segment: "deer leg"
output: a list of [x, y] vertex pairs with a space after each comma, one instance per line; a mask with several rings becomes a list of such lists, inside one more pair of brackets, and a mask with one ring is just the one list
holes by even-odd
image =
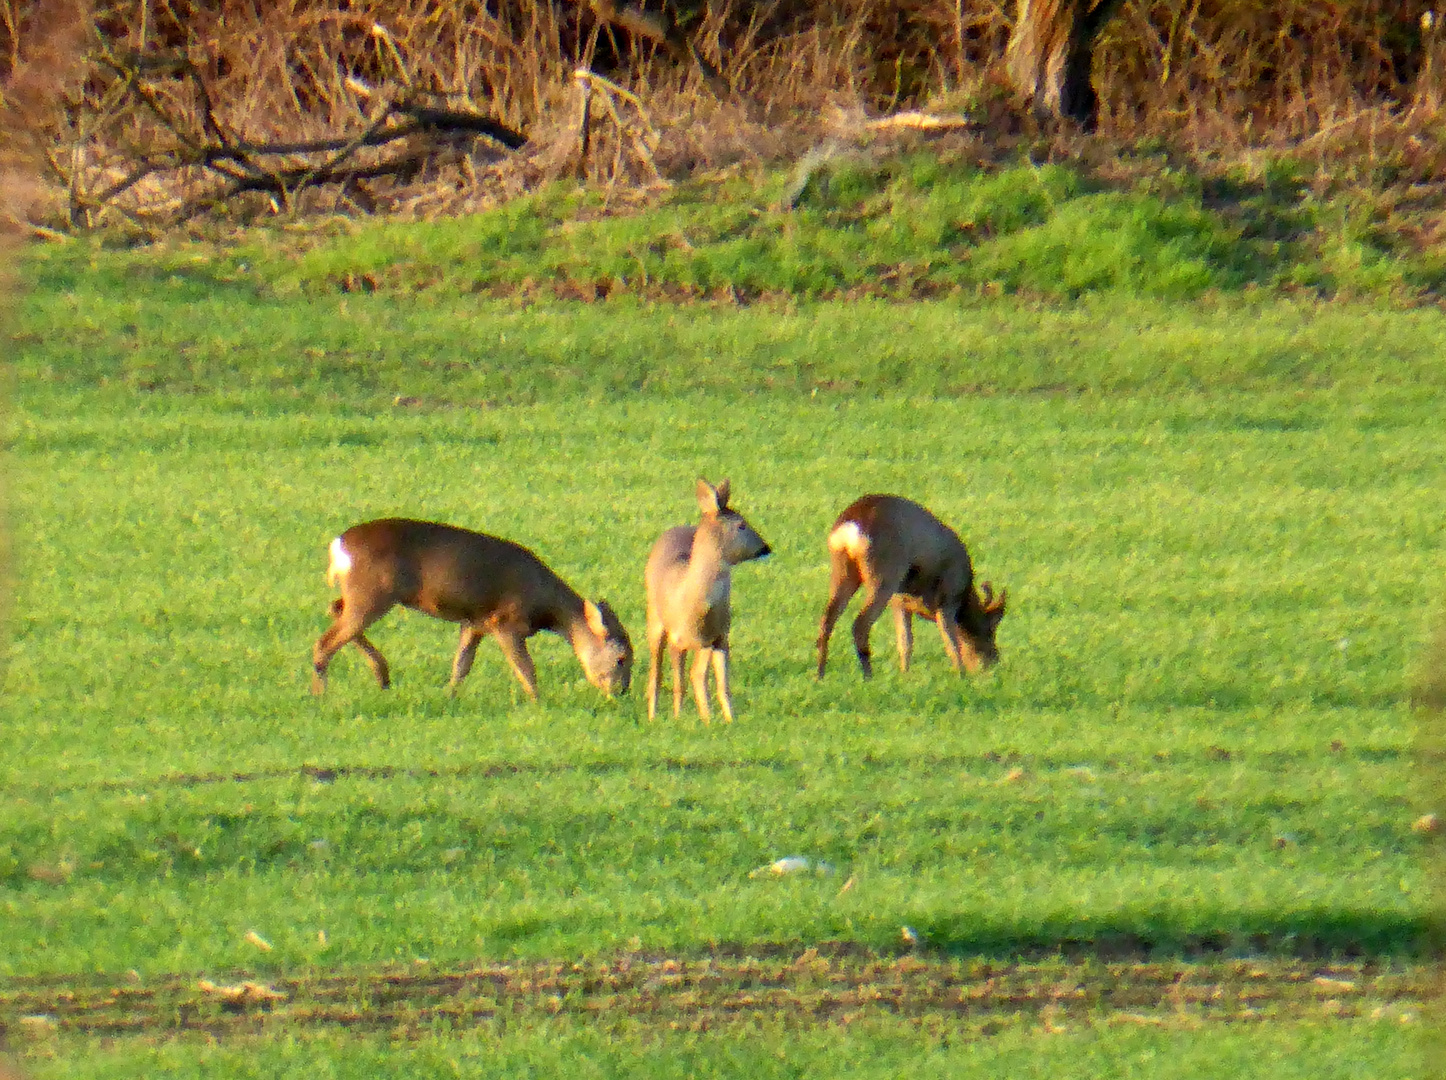
[[856, 652], [865, 678], [872, 676], [871, 651], [869, 641], [869, 637], [872, 626], [882, 614], [895, 593], [895, 589], [876, 582], [871, 582], [866, 593], [865, 605], [856, 617], [853, 624], [853, 636]]
[[902, 596], [895, 596], [892, 602], [896, 625], [896, 636], [899, 661], [901, 672], [907, 672], [910, 664], [914, 642], [912, 620], [913, 614], [905, 605]]
[[354, 637], [360, 630], [350, 630], [344, 626], [340, 616], [337, 621], [323, 633], [314, 646], [313, 655], [313, 673], [311, 683], [311, 691], [313, 695], [320, 695], [325, 691], [327, 669], [332, 658], [338, 650]]
[[729, 684], [729, 649], [725, 647], [712, 649], [712, 665], [715, 678], [717, 694], [724, 717], [724, 721], [731, 724], [734, 719]]
[[673, 703], [673, 710], [675, 719], [680, 718], [684, 688], [683, 666], [686, 650], [670, 645], [669, 650], [672, 675]]
[[454, 697], [460, 684], [472, 667], [477, 647], [485, 635], [484, 631], [470, 624], [464, 623], [461, 628], [458, 649], [454, 659], [451, 678], [448, 685], [449, 693]]
[[[311, 692], [317, 696], [325, 691], [327, 669], [332, 658], [345, 645], [362, 637], [366, 628], [386, 614], [392, 605], [388, 603], [383, 606], [366, 608], [344, 598], [333, 602], [331, 609], [335, 619], [314, 645]], [[361, 649], [376, 673], [377, 667], [372, 658], [380, 660], [381, 672], [376, 675], [384, 690], [389, 684], [389, 673], [380, 653], [369, 642]]]
[[388, 689], [390, 685], [389, 666], [383, 654], [362, 634], [358, 634], [352, 641], [362, 653], [382, 689]]
[[707, 678], [710, 649], [705, 646], [695, 651], [691, 666], [690, 676], [695, 702], [704, 725], [711, 724], [711, 711], [707, 699]]
[[661, 682], [661, 657], [664, 646], [664, 633], [660, 627], [655, 633], [650, 626], [648, 643], [650, 655], [646, 689], [647, 713], [649, 721], [654, 720], [657, 700]]
[[496, 636], [509, 665], [528, 696], [534, 701], [538, 700], [534, 665], [525, 643], [525, 637], [516, 631], [497, 631]]
[[952, 665], [961, 675], [966, 671], [972, 674], [978, 672], [982, 666], [977, 651], [966, 636], [953, 615], [942, 608], [936, 618]]
[[957, 627], [943, 608], [937, 611], [935, 620], [937, 625], [952, 667], [957, 672], [962, 673], [962, 661], [956, 638]]
[[831, 568], [830, 595], [821, 620], [817, 648], [818, 655], [816, 677], [820, 679], [824, 676], [827, 659], [829, 640], [837, 621], [860, 586], [861, 580], [853, 563], [846, 558], [835, 556]]
[[980, 672], [984, 665], [974, 644], [955, 617], [951, 616], [949, 620], [950, 629], [964, 670], [971, 674], [976, 674]]

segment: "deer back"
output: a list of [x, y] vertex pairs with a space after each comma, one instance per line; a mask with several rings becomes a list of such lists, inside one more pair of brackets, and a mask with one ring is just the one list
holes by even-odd
[[384, 594], [388, 600], [449, 621], [487, 622], [502, 619], [524, 619], [538, 629], [553, 629], [560, 609], [582, 608], [583, 600], [530, 550], [512, 541], [446, 524], [395, 518], [372, 521], [348, 528], [338, 539], [338, 547], [351, 564], [343, 576], [343, 596], [362, 590]]
[[858, 566], [862, 579], [902, 580], [901, 592], [911, 596], [941, 601], [962, 596], [972, 583], [972, 567], [966, 547], [955, 532], [920, 504], [898, 496], [871, 493], [853, 502], [839, 516], [829, 534], [829, 550], [845, 555]]

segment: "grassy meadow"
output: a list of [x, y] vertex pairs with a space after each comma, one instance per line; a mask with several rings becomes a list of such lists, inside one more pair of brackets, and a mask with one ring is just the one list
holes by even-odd
[[[749, 306], [486, 296], [451, 287], [297, 288], [254, 254], [199, 246], [126, 253], [75, 244], [34, 254], [15, 339], [6, 480], [16, 580], [0, 727], [0, 1023], [34, 1075], [562, 1074], [586, 1057], [592, 1075], [1028, 1075], [1421, 1077], [1409, 994], [1355, 1003], [1350, 989], [1218, 1025], [1176, 998], [1115, 1012], [1081, 1007], [1057, 1023], [1037, 1009], [984, 1026], [936, 1008], [870, 1012], [857, 1022], [776, 1017], [757, 1002], [655, 1020], [615, 1002], [587, 1020], [566, 994], [503, 1019], [290, 1029], [284, 1004], [218, 1041], [152, 1027], [19, 1024], [40, 989], [249, 978], [272, 982], [525, 964], [854, 953], [888, 962], [1033, 964], [1043, 984], [1072, 962], [1290, 963], [1306, 990], [1340, 963], [1409, 974], [1423, 962], [1430, 901], [1415, 818], [1438, 807], [1416, 781], [1407, 686], [1442, 600], [1440, 441], [1446, 319], [1441, 313], [1215, 293], [1190, 302], [1098, 291], [1067, 305], [959, 296], [924, 302], [798, 298]], [[642, 563], [658, 532], [693, 518], [696, 475], [733, 479], [735, 502], [776, 551], [734, 574], [734, 726], [643, 716], [641, 655], [630, 697], [604, 701], [559, 638], [534, 638], [542, 703], [528, 703], [490, 643], [456, 699], [445, 694], [455, 628], [399, 611], [370, 634], [392, 663], [395, 688], [380, 692], [353, 650], [339, 655], [324, 699], [308, 696], [309, 649], [326, 624], [325, 545], [348, 523], [398, 513], [457, 522], [525, 542], [586, 595], [611, 600], [643, 651]], [[828, 582], [823, 534], [851, 498], [876, 489], [915, 496], [962, 532], [980, 576], [1010, 590], [998, 669], [961, 681], [922, 627], [911, 672], [898, 673], [888, 619], [874, 629], [877, 677], [863, 682], [841, 623], [825, 681], [812, 678], [813, 641]], [[788, 854], [828, 863], [828, 873], [749, 877], [753, 869]]]

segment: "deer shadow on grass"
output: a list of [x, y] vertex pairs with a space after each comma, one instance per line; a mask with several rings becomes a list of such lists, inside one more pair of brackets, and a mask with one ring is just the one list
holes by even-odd
[[952, 955], [1032, 959], [1051, 958], [1138, 961], [1269, 956], [1307, 960], [1352, 960], [1425, 959], [1439, 955], [1440, 930], [1437, 917], [1348, 908], [1320, 907], [1273, 913], [1233, 910], [1222, 905], [1192, 913], [1188, 923], [1164, 908], [1083, 920], [1065, 917], [1007, 920], [945, 914], [919, 920], [915, 928], [921, 949]]

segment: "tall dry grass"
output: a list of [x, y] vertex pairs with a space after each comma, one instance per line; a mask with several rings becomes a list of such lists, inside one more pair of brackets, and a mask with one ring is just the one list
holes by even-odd
[[[482, 144], [459, 146], [410, 183], [378, 182], [352, 201], [366, 207], [459, 206], [482, 197], [501, 197], [564, 170], [576, 137], [576, 67], [597, 71], [638, 97], [657, 136], [656, 166], [665, 177], [785, 156], [813, 143], [836, 116], [923, 106], [975, 109], [990, 133], [1002, 126], [1003, 60], [1016, 0], [763, 0], [678, 0], [671, 9], [679, 24], [734, 91], [719, 98], [687, 63], [650, 41], [597, 19], [588, 3], [528, 0], [100, 0], [88, 22], [90, 53], [184, 54], [198, 69], [223, 127], [237, 139], [259, 142], [358, 130], [366, 124], [378, 88], [411, 92], [492, 116], [533, 137], [527, 152], [504, 161]], [[1239, 155], [1263, 148], [1300, 149], [1330, 163], [1367, 161], [1424, 181], [1440, 174], [1441, 56], [1438, 28], [1422, 27], [1431, 0], [1128, 0], [1101, 36], [1095, 67], [1105, 141], [1156, 137], [1199, 157]], [[44, 216], [52, 226], [65, 219], [61, 188], [79, 183], [97, 191], [116, 181], [128, 153], [175, 138], [141, 110], [115, 114], [116, 77], [93, 63], [65, 106], [19, 118], [7, 98], [8, 130], [20, 128], [45, 151], [51, 199]], [[23, 68], [52, 32], [45, 0], [0, 0], [0, 76]], [[623, 131], [601, 126], [591, 167], [595, 179], [617, 182]], [[203, 179], [184, 171], [166, 182], [137, 185], [132, 205], [180, 200]], [[204, 136], [188, 87], [161, 83], [154, 90]]]

